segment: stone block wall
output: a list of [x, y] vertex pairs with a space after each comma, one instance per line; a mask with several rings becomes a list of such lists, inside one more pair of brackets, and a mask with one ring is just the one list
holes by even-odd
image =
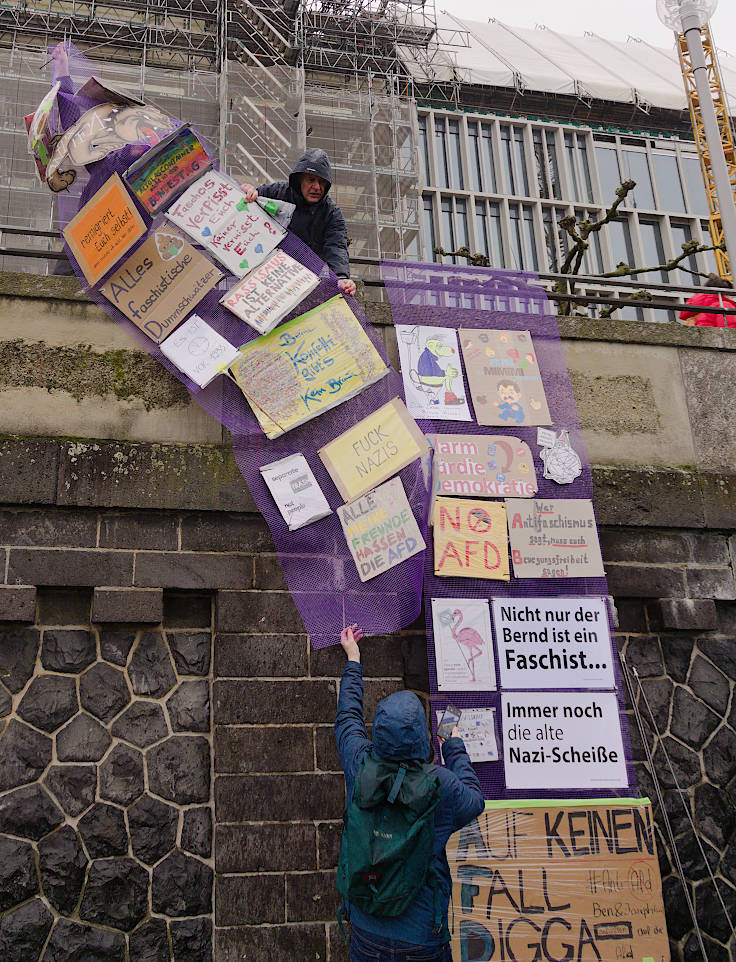
[[[0, 959], [4, 962], [233, 962], [346, 960], [336, 923], [335, 875], [344, 789], [331, 733], [343, 652], [311, 650], [286, 587], [266, 529], [217, 430], [166, 382], [152, 392], [152, 371], [146, 372], [144, 398], [120, 389], [117, 356], [89, 382], [79, 377], [91, 349], [104, 357], [122, 334], [64, 283], [45, 278], [26, 292], [19, 279], [0, 276], [0, 343], [37, 339], [66, 353], [46, 389], [44, 368], [0, 369], [0, 629]], [[659, 803], [646, 756], [651, 755], [673, 831], [658, 817], [660, 855], [674, 962], [701, 958], [677, 871], [679, 858], [710, 960], [736, 962], [722, 907], [736, 915], [736, 542], [736, 453], [729, 395], [736, 352], [727, 332], [567, 320], [562, 331], [591, 451], [604, 560], [619, 619], [619, 641], [645, 734], [640, 737], [633, 708], [630, 723], [641, 789]], [[367, 709], [395, 688], [428, 689], [424, 628], [420, 622], [399, 636], [365, 641]], [[377, 307], [372, 315], [394, 355], [390, 316]], [[699, 370], [709, 372], [707, 389], [699, 389]], [[676, 399], [666, 410], [670, 383]]]

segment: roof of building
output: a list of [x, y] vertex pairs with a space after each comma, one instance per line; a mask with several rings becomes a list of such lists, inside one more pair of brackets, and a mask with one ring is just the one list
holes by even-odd
[[[607, 40], [591, 33], [581, 36], [563, 34], [545, 27], [533, 29], [512, 27], [498, 20], [481, 22], [462, 19], [444, 11], [437, 17], [440, 36], [447, 38], [453, 35], [460, 43], [442, 48], [430, 62], [415, 60], [411, 50], [404, 50], [407, 65], [417, 79], [451, 80], [455, 76], [464, 83], [525, 89], [534, 91], [678, 110], [688, 108], [674, 41], [669, 49], [654, 46], [644, 41], [631, 38], [625, 42]], [[722, 85], [736, 95], [736, 59], [719, 51]], [[730, 96], [729, 103], [731, 114], [736, 113], [736, 96]]]

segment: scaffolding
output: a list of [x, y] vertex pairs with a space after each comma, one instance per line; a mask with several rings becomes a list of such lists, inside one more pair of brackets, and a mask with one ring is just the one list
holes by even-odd
[[[725, 238], [702, 115], [694, 73], [685, 35], [678, 35], [677, 42], [681, 68], [690, 112], [693, 131], [698, 151], [709, 209], [709, 229], [713, 245], [725, 244]], [[707, 22], [701, 29], [704, 52], [710, 90], [714, 105], [730, 181], [732, 194], [736, 194], [736, 157], [734, 138], [720, 74], [716, 51]], [[728, 279], [732, 276], [728, 252], [716, 249], [715, 256], [719, 275]]]

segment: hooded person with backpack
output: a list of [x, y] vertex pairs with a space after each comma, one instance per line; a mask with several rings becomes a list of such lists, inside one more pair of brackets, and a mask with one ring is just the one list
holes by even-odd
[[288, 202], [296, 206], [288, 228], [313, 250], [332, 270], [338, 276], [338, 284], [342, 293], [355, 294], [356, 286], [350, 277], [347, 230], [342, 212], [339, 207], [328, 194], [332, 184], [332, 173], [330, 161], [325, 151], [317, 148], [309, 148], [297, 160], [289, 176], [289, 180], [265, 184], [258, 187], [245, 183], [242, 188], [247, 202], [255, 202], [257, 195]]
[[447, 919], [452, 881], [444, 848], [450, 836], [478, 816], [485, 807], [480, 783], [456, 728], [449, 739], [440, 742], [446, 768], [434, 766], [425, 711], [418, 697], [408, 690], [395, 693], [382, 700], [375, 710], [372, 742], [368, 737], [363, 714], [363, 674], [358, 643], [363, 632], [354, 625], [343, 630], [340, 641], [348, 659], [341, 680], [335, 729], [338, 751], [346, 782], [346, 805], [337, 881], [352, 928], [349, 962], [452, 962]]

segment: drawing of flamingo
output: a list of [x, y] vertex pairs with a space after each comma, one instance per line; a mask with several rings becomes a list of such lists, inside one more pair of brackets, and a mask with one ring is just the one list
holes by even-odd
[[[455, 609], [451, 614], [449, 610], [442, 612], [441, 620], [443, 624], [449, 628], [453, 638], [458, 645], [472, 677], [472, 682], [476, 682], [476, 674], [474, 664], [475, 660], [482, 654], [485, 644], [483, 637], [474, 628], [467, 626], [460, 629], [464, 615], [461, 609]], [[463, 647], [467, 649], [467, 658], [463, 651]]]

